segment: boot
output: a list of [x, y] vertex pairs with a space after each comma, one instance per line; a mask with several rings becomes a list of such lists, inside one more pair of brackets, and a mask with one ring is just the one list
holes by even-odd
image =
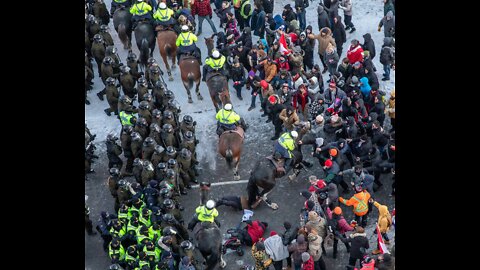
[[349, 29], [352, 27], [348, 26], [346, 28], [345, 26], [345, 31], [351, 30]]
[[349, 33], [354, 33], [352, 32], [356, 31], [355, 27], [352, 27], [352, 28]]
[[102, 102], [104, 99], [103, 95], [101, 95], [103, 94], [99, 92], [95, 95], [97, 95]]
[[373, 253], [371, 254], [375, 255], [379, 254], [382, 252], [378, 249], [375, 250], [371, 252]]
[[248, 111], [250, 111], [254, 109], [256, 107], [251, 107], [251, 105], [248, 109]]
[[86, 99], [85, 98], [85, 103], [86, 105], [90, 105], [90, 101]]
[[111, 116], [111, 113], [109, 109], [108, 108], [103, 111], [109, 116]]
[[391, 79], [389, 78], [386, 77], [382, 78], [382, 81], [387, 81]]

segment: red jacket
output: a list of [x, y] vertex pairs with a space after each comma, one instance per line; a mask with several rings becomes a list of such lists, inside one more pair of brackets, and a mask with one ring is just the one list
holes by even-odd
[[248, 224], [247, 225], [247, 231], [250, 236], [252, 240], [252, 243], [255, 243], [263, 236], [265, 229], [261, 223], [257, 220], [256, 220], [252, 222], [252, 225]]
[[314, 270], [314, 263], [313, 258], [314, 257], [310, 256], [309, 260], [306, 262], [302, 264], [302, 268], [300, 269], [305, 270]]
[[293, 100], [293, 105], [296, 110], [298, 107], [297, 103], [299, 103], [301, 107], [301, 111], [303, 112], [308, 101], [309, 100], [308, 91], [305, 91], [302, 95], [302, 93], [299, 89], [295, 95], [295, 97]]
[[191, 15], [193, 16], [197, 15], [202, 16], [208, 16], [212, 15], [212, 11], [209, 0], [195, 0], [194, 4], [191, 7]]
[[353, 64], [358, 61], [358, 62], [362, 63], [363, 61], [363, 54], [362, 56], [363, 50], [362, 48], [359, 44], [358, 46], [354, 48], [352, 46], [354, 45], [351, 45], [348, 50], [347, 53], [347, 57], [349, 61], [350, 64]]

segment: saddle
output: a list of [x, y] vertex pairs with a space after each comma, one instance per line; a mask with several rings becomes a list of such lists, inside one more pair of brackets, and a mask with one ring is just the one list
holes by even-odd
[[276, 154], [272, 155], [266, 157], [266, 159], [270, 160], [275, 167], [276, 171], [275, 172], [277, 177], [281, 177], [285, 175], [286, 173], [284, 166], [285, 164], [285, 159], [281, 157], [277, 152]]
[[170, 26], [158, 25], [155, 27], [155, 31], [159, 32], [164, 31], [176, 31]]
[[194, 233], [195, 238], [197, 238], [197, 234], [202, 230], [206, 230], [211, 229], [218, 228], [218, 227], [215, 222], [198, 222], [195, 226], [193, 230], [193, 235]]
[[194, 52], [184, 52], [186, 53], [181, 53], [179, 58], [179, 62], [184, 59], [194, 59], [198, 60], [198, 59], [194, 54]]
[[237, 133], [243, 140], [245, 136], [243, 128], [242, 128], [239, 126], [237, 126], [236, 129], [232, 130], [227, 130], [222, 133], [223, 136], [223, 134], [232, 133]]
[[221, 71], [217, 70], [213, 70], [209, 72], [206, 77], [206, 81], [207, 81], [212, 78], [216, 76], [218, 76], [223, 75]]

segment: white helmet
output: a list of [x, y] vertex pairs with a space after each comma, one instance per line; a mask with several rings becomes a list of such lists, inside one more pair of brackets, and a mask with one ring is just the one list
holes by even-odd
[[181, 28], [182, 31], [188, 31], [189, 29], [190, 28], [186, 25], [183, 25]]
[[143, 2], [145, 0], [137, 0], [137, 2]]
[[215, 206], [215, 202], [212, 200], [208, 200], [206, 203], [206, 208], [210, 210], [214, 208]]
[[232, 104], [228, 103], [224, 105], [224, 109], [230, 111], [228, 110], [232, 110], [233, 107]]
[[212, 57], [216, 59], [220, 57], [220, 52], [218, 50], [214, 50], [212, 53]]
[[298, 135], [297, 131], [294, 130], [290, 132], [290, 133], [293, 138], [297, 138], [298, 136]]
[[162, 1], [159, 5], [159, 8], [162, 9], [166, 9], [167, 7], [165, 3], [163, 2]]

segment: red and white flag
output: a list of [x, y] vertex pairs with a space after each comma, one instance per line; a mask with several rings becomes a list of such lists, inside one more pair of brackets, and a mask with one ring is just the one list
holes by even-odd
[[280, 45], [279, 48], [280, 52], [284, 54], [285, 55], [291, 52], [290, 51], [288, 48], [288, 46], [286, 40], [285, 35], [283, 32], [281, 36], [280, 35], [279, 44]]
[[384, 242], [383, 238], [380, 232], [380, 227], [379, 229], [378, 223], [376, 226], [378, 242], [378, 245], [380, 248], [381, 253], [383, 254], [385, 253], [390, 254], [387, 247]]

